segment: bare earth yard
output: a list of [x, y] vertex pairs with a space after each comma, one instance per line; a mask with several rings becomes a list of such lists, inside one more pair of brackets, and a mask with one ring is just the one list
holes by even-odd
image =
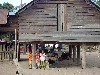
[[[28, 69], [28, 60], [25, 60], [19, 62], [22, 68], [22, 70], [24, 74], [25, 75], [100, 75], [100, 52], [99, 54], [97, 50], [96, 52], [87, 52], [86, 55], [87, 67], [86, 69], [82, 69], [81, 66], [81, 62], [79, 66], [71, 60], [64, 60], [63, 62], [65, 66], [62, 68], [60, 68], [61, 67], [55, 65], [51, 66], [52, 67], [48, 70], [47, 68], [46, 70], [42, 69], [33, 69], [35, 68], [31, 69]], [[1, 62], [0, 60], [0, 75], [16, 75], [17, 68], [16, 67], [14, 63], [12, 62], [7, 61]], [[26, 58], [27, 59], [27, 55], [23, 55], [22, 53], [21, 57], [22, 59]], [[58, 67], [59, 67], [59, 68], [55, 68]]]

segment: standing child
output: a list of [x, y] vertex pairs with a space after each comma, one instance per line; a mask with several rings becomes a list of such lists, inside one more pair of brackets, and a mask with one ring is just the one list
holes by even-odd
[[40, 66], [40, 54], [38, 49], [35, 54], [36, 62], [37, 69], [36, 67], [37, 70]]
[[59, 63], [58, 56], [56, 53], [55, 58], [56, 58], [55, 63], [58, 64]]
[[64, 66], [62, 56], [62, 52], [60, 48], [61, 47], [58, 47], [58, 51], [54, 52], [58, 54], [58, 58], [60, 66], [63, 67]]
[[30, 50], [28, 54], [29, 64], [29, 69], [32, 69], [32, 51]]
[[47, 52], [45, 59], [45, 66], [48, 70], [49, 68], [49, 56]]
[[46, 56], [44, 52], [44, 51], [43, 49], [41, 54], [40, 52], [40, 69], [43, 67], [45, 70], [45, 56]]

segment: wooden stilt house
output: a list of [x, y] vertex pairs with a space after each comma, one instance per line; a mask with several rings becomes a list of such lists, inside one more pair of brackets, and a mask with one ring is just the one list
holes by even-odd
[[[28, 4], [23, 8], [17, 12], [18, 18], [19, 30], [18, 28], [19, 39], [19, 43], [24, 42], [29, 42], [31, 43], [33, 47], [33, 66], [35, 66], [35, 61], [34, 63], [35, 56], [34, 58], [34, 53], [36, 49], [36, 44], [41, 43], [54, 43], [52, 44], [61, 43], [65, 43], [69, 45], [69, 49], [71, 53], [72, 44], [73, 45], [77, 45], [77, 61], [78, 63], [80, 59], [80, 44], [82, 47], [82, 53], [83, 51], [82, 58], [82, 68], [86, 68], [86, 45], [96, 45], [94, 44], [100, 45], [100, 8], [91, 1], [89, 0], [34, 0]], [[75, 54], [75, 47], [73, 53]], [[75, 55], [72, 55], [74, 56], [75, 59]]]
[[9, 58], [9, 54], [8, 54], [10, 50], [11, 52], [11, 57], [13, 57], [14, 48], [14, 44], [13, 43], [12, 49], [9, 50], [9, 46], [11, 45], [12, 41], [13, 39], [14, 41], [15, 29], [18, 29], [18, 20], [16, 15], [9, 15], [8, 10], [4, 9], [0, 9], [0, 56], [1, 60], [6, 59], [11, 59]]

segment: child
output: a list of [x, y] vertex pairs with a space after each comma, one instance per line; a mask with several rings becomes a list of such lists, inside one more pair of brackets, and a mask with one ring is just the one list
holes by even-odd
[[29, 69], [32, 69], [32, 51], [30, 50], [28, 54], [29, 64]]
[[45, 66], [48, 70], [49, 68], [49, 56], [50, 55], [46, 54], [45, 61]]
[[35, 54], [36, 62], [36, 63], [37, 68], [35, 69], [38, 69], [40, 65], [40, 54], [38, 49]]
[[44, 51], [43, 49], [41, 54], [40, 52], [40, 69], [43, 67], [45, 70], [45, 56], [46, 56], [44, 52]]
[[61, 47], [58, 47], [58, 51], [54, 52], [58, 54], [58, 58], [60, 66], [63, 67], [64, 66], [62, 56], [62, 52], [60, 48]]
[[55, 63], [58, 64], [59, 63], [58, 56], [56, 53], [55, 58], [56, 58]]

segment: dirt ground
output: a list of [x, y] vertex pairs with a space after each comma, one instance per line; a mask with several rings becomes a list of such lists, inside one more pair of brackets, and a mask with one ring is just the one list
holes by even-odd
[[[96, 52], [87, 52], [86, 55], [87, 68], [86, 69], [82, 69], [81, 66], [81, 62], [80, 65], [78, 65], [74, 62], [71, 60], [65, 60], [63, 61], [64, 65], [64, 67], [62, 68], [58, 67], [60, 66], [52, 65], [50, 69], [44, 69], [46, 70], [42, 69], [36, 69], [34, 68], [30, 69], [28, 68], [28, 64], [27, 55], [23, 55], [22, 53], [21, 58], [22, 59], [24, 59], [19, 62], [19, 63], [21, 66], [23, 73], [23, 75], [100, 75], [100, 54], [97, 50]], [[16, 75], [17, 68], [16, 67], [14, 63], [12, 62], [7, 61], [1, 62], [0, 60], [0, 75]]]

